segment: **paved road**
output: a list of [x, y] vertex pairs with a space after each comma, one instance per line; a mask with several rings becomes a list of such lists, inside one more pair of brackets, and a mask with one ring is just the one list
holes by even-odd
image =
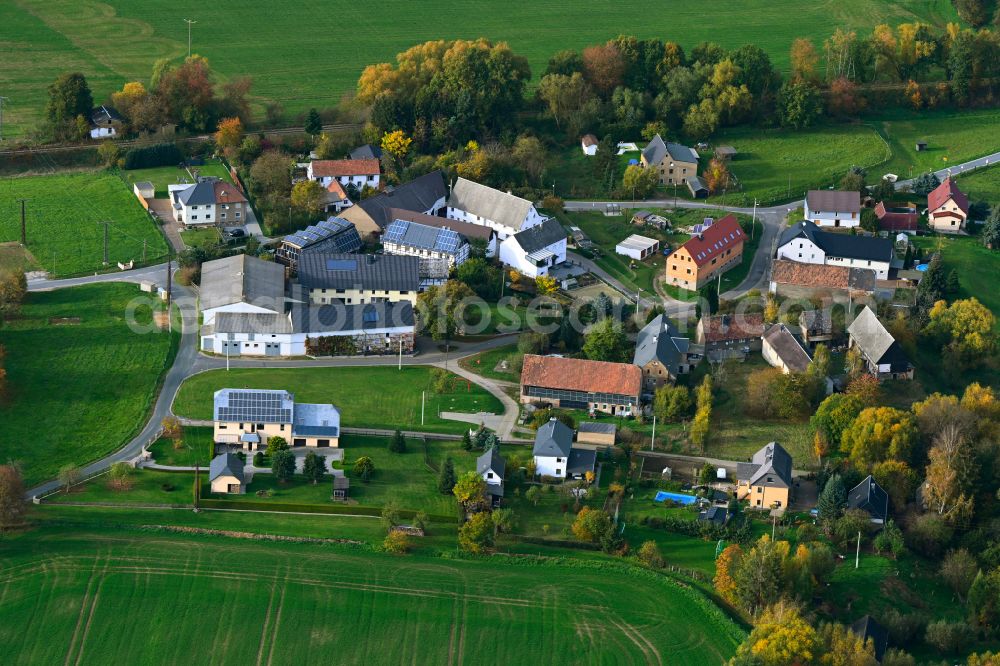
[[[962, 163], [949, 166], [935, 172], [935, 174], [941, 181], [949, 175], [956, 176], [981, 168], [993, 165], [1000, 163], [1000, 151], [995, 153]], [[905, 180], [898, 180], [896, 184], [897, 189], [909, 189], [912, 185], [915, 179], [907, 179]]]
[[127, 282], [138, 283], [146, 280], [155, 282], [159, 286], [166, 286], [166, 271], [167, 263], [126, 271], [107, 273], [81, 277], [52, 280], [42, 278], [27, 280], [28, 291], [45, 291], [88, 284], [106, 282]]

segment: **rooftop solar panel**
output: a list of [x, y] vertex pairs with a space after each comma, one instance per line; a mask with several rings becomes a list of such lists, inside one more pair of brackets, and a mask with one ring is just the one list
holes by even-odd
[[326, 269], [329, 271], [357, 271], [357, 260], [353, 259], [326, 259]]

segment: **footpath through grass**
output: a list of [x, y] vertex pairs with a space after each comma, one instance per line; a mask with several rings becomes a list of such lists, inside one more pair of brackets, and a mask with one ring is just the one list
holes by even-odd
[[[70, 463], [81, 464], [115, 451], [140, 429], [150, 412], [160, 378], [171, 362], [176, 343], [166, 331], [132, 332], [126, 322], [126, 309], [131, 299], [143, 296], [135, 284], [97, 284], [53, 291], [28, 293], [20, 318], [8, 322], [0, 331], [0, 341], [7, 349], [6, 365], [11, 399], [0, 405], [0, 461], [19, 460], [29, 485], [54, 477], [61, 466]], [[149, 329], [151, 311], [147, 305], [136, 310], [136, 321]]]
[[[212, 418], [212, 396], [215, 391], [224, 388], [282, 389], [294, 392], [297, 402], [320, 403], [330, 402], [340, 409], [342, 426], [347, 427], [414, 430], [431, 432], [462, 433], [469, 424], [442, 419], [437, 415], [443, 411], [474, 413], [483, 411], [501, 414], [504, 410], [503, 404], [495, 397], [477, 385], [453, 375], [446, 393], [437, 393], [433, 391], [431, 369], [427, 366], [404, 366], [402, 370], [387, 366], [359, 366], [355, 367], [326, 367], [214, 370], [193, 376], [183, 383], [174, 402], [174, 411], [178, 416], [208, 420]], [[421, 392], [426, 392], [424, 422], [421, 426]]]

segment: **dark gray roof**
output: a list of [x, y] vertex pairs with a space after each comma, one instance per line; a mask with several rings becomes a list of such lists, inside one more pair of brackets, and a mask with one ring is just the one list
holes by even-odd
[[340, 430], [340, 412], [334, 405], [327, 403], [296, 403], [294, 407], [294, 416], [292, 429], [295, 436], [338, 437]]
[[481, 475], [490, 469], [503, 479], [505, 472], [505, 459], [500, 454], [499, 447], [493, 446], [477, 458], [477, 473]]
[[213, 324], [208, 327], [215, 333], [248, 333], [271, 334], [287, 334], [293, 332], [292, 322], [286, 314], [272, 313], [241, 313], [221, 312], [216, 314]]
[[694, 163], [698, 164], [698, 157], [695, 151], [689, 147], [680, 144], [667, 142], [666, 146], [668, 155], [675, 161]]
[[393, 219], [390, 212], [393, 208], [423, 212], [431, 210], [438, 201], [446, 197], [447, 193], [443, 176], [441, 170], [436, 170], [430, 173], [375, 196], [359, 201], [354, 205], [365, 211], [380, 228], [384, 229]]
[[210, 481], [222, 476], [232, 476], [238, 479], [239, 483], [244, 483], [245, 479], [244, 474], [244, 464], [242, 460], [234, 454], [226, 452], [219, 455], [212, 459], [210, 463]]
[[829, 256], [885, 262], [890, 262], [894, 255], [893, 243], [890, 239], [823, 231], [811, 221], [804, 220], [798, 224], [787, 229], [782, 233], [778, 243], [779, 248], [798, 238], [806, 238], [815, 244]]
[[182, 190], [178, 190], [173, 193], [176, 201], [186, 206], [201, 205], [214, 205], [216, 201], [214, 180], [205, 179], [193, 184]]
[[867, 305], [848, 328], [848, 333], [866, 357], [876, 364], [891, 364], [894, 371], [903, 371], [909, 364], [908, 359], [900, 346], [869, 307]]
[[666, 145], [660, 135], [656, 134], [643, 150], [642, 155], [646, 163], [652, 166], [658, 165], [667, 154]]
[[122, 121], [123, 119], [119, 112], [113, 107], [103, 105], [92, 110], [91, 117], [91, 121], [95, 124], [114, 121]]
[[380, 159], [382, 156], [382, 149], [371, 144], [365, 144], [354, 149], [350, 153], [350, 159], [354, 160], [371, 159]]
[[875, 481], [870, 474], [869, 476], [848, 492], [848, 507], [852, 509], [860, 509], [866, 511], [872, 518], [884, 521], [888, 518], [888, 495]]
[[533, 205], [530, 201], [506, 192], [460, 177], [453, 187], [448, 202], [449, 207], [462, 210], [511, 228], [518, 230], [527, 217]]
[[594, 470], [596, 462], [596, 452], [592, 449], [576, 448], [572, 448], [569, 455], [566, 470], [566, 475], [581, 475]]
[[284, 311], [284, 266], [241, 254], [220, 259], [205, 262], [202, 266], [199, 298], [201, 309], [205, 310], [241, 302], [249, 303], [278, 312]]
[[811, 361], [811, 357], [798, 340], [783, 323], [778, 323], [773, 325], [764, 333], [763, 338], [791, 372], [802, 373], [806, 372]]
[[353, 223], [338, 217], [331, 217], [285, 237], [282, 242], [300, 249], [304, 249], [331, 238], [335, 238], [333, 242], [335, 246], [332, 250], [345, 253], [356, 252], [361, 246], [361, 239]]
[[887, 648], [889, 635], [887, 629], [868, 615], [865, 615], [851, 625], [851, 631], [865, 642], [871, 639], [874, 647], [874, 654], [877, 661], [881, 662]]
[[573, 432], [569, 427], [556, 419], [552, 419], [538, 428], [533, 449], [533, 456], [552, 457], [568, 457], [572, 448]]
[[582, 432], [606, 434], [616, 434], [616, 425], [612, 423], [584, 422], [578, 423], [578, 432]]
[[801, 311], [798, 323], [808, 331], [813, 331], [832, 332], [831, 312], [827, 309], [809, 309]]
[[526, 254], [542, 250], [566, 238], [566, 232], [558, 221], [553, 218], [549, 218], [542, 223], [516, 233], [514, 237], [518, 244]]
[[305, 253], [299, 260], [298, 280], [305, 288], [385, 290], [416, 291], [420, 283], [419, 270], [419, 258], [412, 256], [384, 255], [341, 254], [318, 252]]
[[753, 456], [751, 463], [737, 463], [737, 479], [749, 481], [749, 485], [763, 485], [775, 487], [792, 487], [792, 459], [786, 450], [776, 442], [771, 442], [757, 451]]
[[293, 418], [294, 404], [294, 396], [286, 391], [280, 390], [246, 389], [233, 389], [228, 388], [215, 391], [213, 407], [213, 420], [227, 422], [291, 423]]
[[682, 337], [666, 316], [661, 314], [655, 318], [640, 331], [637, 337], [636, 347], [632, 364], [642, 367], [655, 359], [665, 366], [675, 377], [678, 373], [680, 360], [683, 354], [687, 352], [690, 342], [688, 338]]
[[707, 188], [702, 181], [700, 177], [696, 176], [692, 176], [687, 178], [686, 183], [690, 192], [694, 194], [701, 190], [707, 191]]
[[718, 525], [725, 525], [728, 519], [728, 507], [710, 507], [699, 512], [698, 519], [700, 521], [714, 523]]
[[292, 318], [295, 331], [305, 333], [332, 333], [346, 331], [379, 330], [391, 328], [410, 327], [414, 326], [414, 312], [412, 304], [407, 300], [397, 302], [380, 302], [364, 304], [345, 304], [341, 303], [317, 306], [299, 305], [292, 308]]
[[427, 226], [450, 229], [467, 239], [478, 239], [489, 241], [496, 232], [492, 228], [485, 226], [424, 213], [394, 208], [389, 211], [393, 220], [404, 220], [421, 224]]
[[807, 194], [807, 202], [810, 212], [860, 212], [861, 204], [860, 192], [856, 191], [822, 190], [810, 190]]

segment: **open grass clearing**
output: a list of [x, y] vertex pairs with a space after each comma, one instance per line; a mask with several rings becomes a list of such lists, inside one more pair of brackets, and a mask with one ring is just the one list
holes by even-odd
[[[433, 392], [430, 367], [424, 366], [404, 366], [401, 370], [386, 366], [360, 367], [321, 367], [214, 370], [193, 376], [183, 383], [174, 402], [174, 411], [177, 415], [195, 419], [212, 419], [212, 393], [222, 388], [283, 389], [294, 393], [296, 401], [311, 403], [332, 403], [340, 409], [342, 425], [346, 427], [379, 428], [395, 428], [433, 432], [462, 433], [469, 425], [443, 419], [437, 415], [442, 411], [476, 413], [480, 411], [502, 413], [504, 408], [500, 401], [480, 387], [453, 376], [448, 391], [440, 394]], [[426, 391], [425, 423], [421, 425], [421, 393]]]
[[210, 463], [214, 450], [213, 431], [211, 427], [188, 426], [183, 428], [182, 436], [176, 439], [165, 437], [160, 438], [149, 447], [149, 451], [157, 464], [171, 466], [192, 466], [196, 464], [206, 465]]
[[219, 229], [212, 227], [202, 228], [183, 230], [181, 233], [181, 239], [188, 248], [210, 248], [219, 245], [223, 242]]
[[205, 164], [188, 168], [173, 166], [154, 167], [121, 171], [123, 176], [130, 186], [135, 183], [144, 181], [154, 183], [156, 198], [168, 198], [168, 185], [176, 184], [195, 183], [194, 176], [207, 177], [216, 177], [226, 182], [232, 182], [232, 178], [223, 164], [217, 160], [208, 160]]
[[[116, 263], [133, 261], [140, 266], [145, 251], [146, 263], [151, 264], [166, 259], [167, 247], [164, 237], [127, 186], [117, 177], [105, 171], [59, 175], [33, 176], [0, 180], [0, 242], [20, 240], [20, 205], [17, 199], [26, 198], [26, 225], [27, 247], [37, 262], [51, 274], [58, 277], [117, 270]], [[109, 266], [104, 264], [105, 221], [107, 228]]]
[[507, 370], [501, 371], [496, 369], [500, 363], [518, 354], [517, 344], [511, 344], [475, 354], [460, 360], [460, 365], [464, 369], [487, 378], [513, 382], [519, 382], [519, 373], [515, 372], [508, 361]]
[[[86, 463], [116, 450], [143, 426], [155, 398], [159, 379], [171, 362], [178, 337], [163, 331], [133, 332], [125, 320], [128, 302], [142, 294], [135, 284], [101, 284], [28, 294], [20, 318], [9, 322], [0, 331], [0, 341], [7, 349], [6, 367], [11, 398], [0, 406], [0, 460], [20, 461], [28, 485], [54, 477], [61, 465]], [[148, 305], [136, 309], [136, 320], [147, 327], [152, 316]], [[51, 319], [78, 318], [79, 322], [63, 325], [51, 323]]]
[[957, 178], [957, 182], [961, 190], [968, 195], [970, 201], [987, 201], [993, 209], [1000, 205], [1000, 166], [990, 166], [992, 167], [977, 170]]

